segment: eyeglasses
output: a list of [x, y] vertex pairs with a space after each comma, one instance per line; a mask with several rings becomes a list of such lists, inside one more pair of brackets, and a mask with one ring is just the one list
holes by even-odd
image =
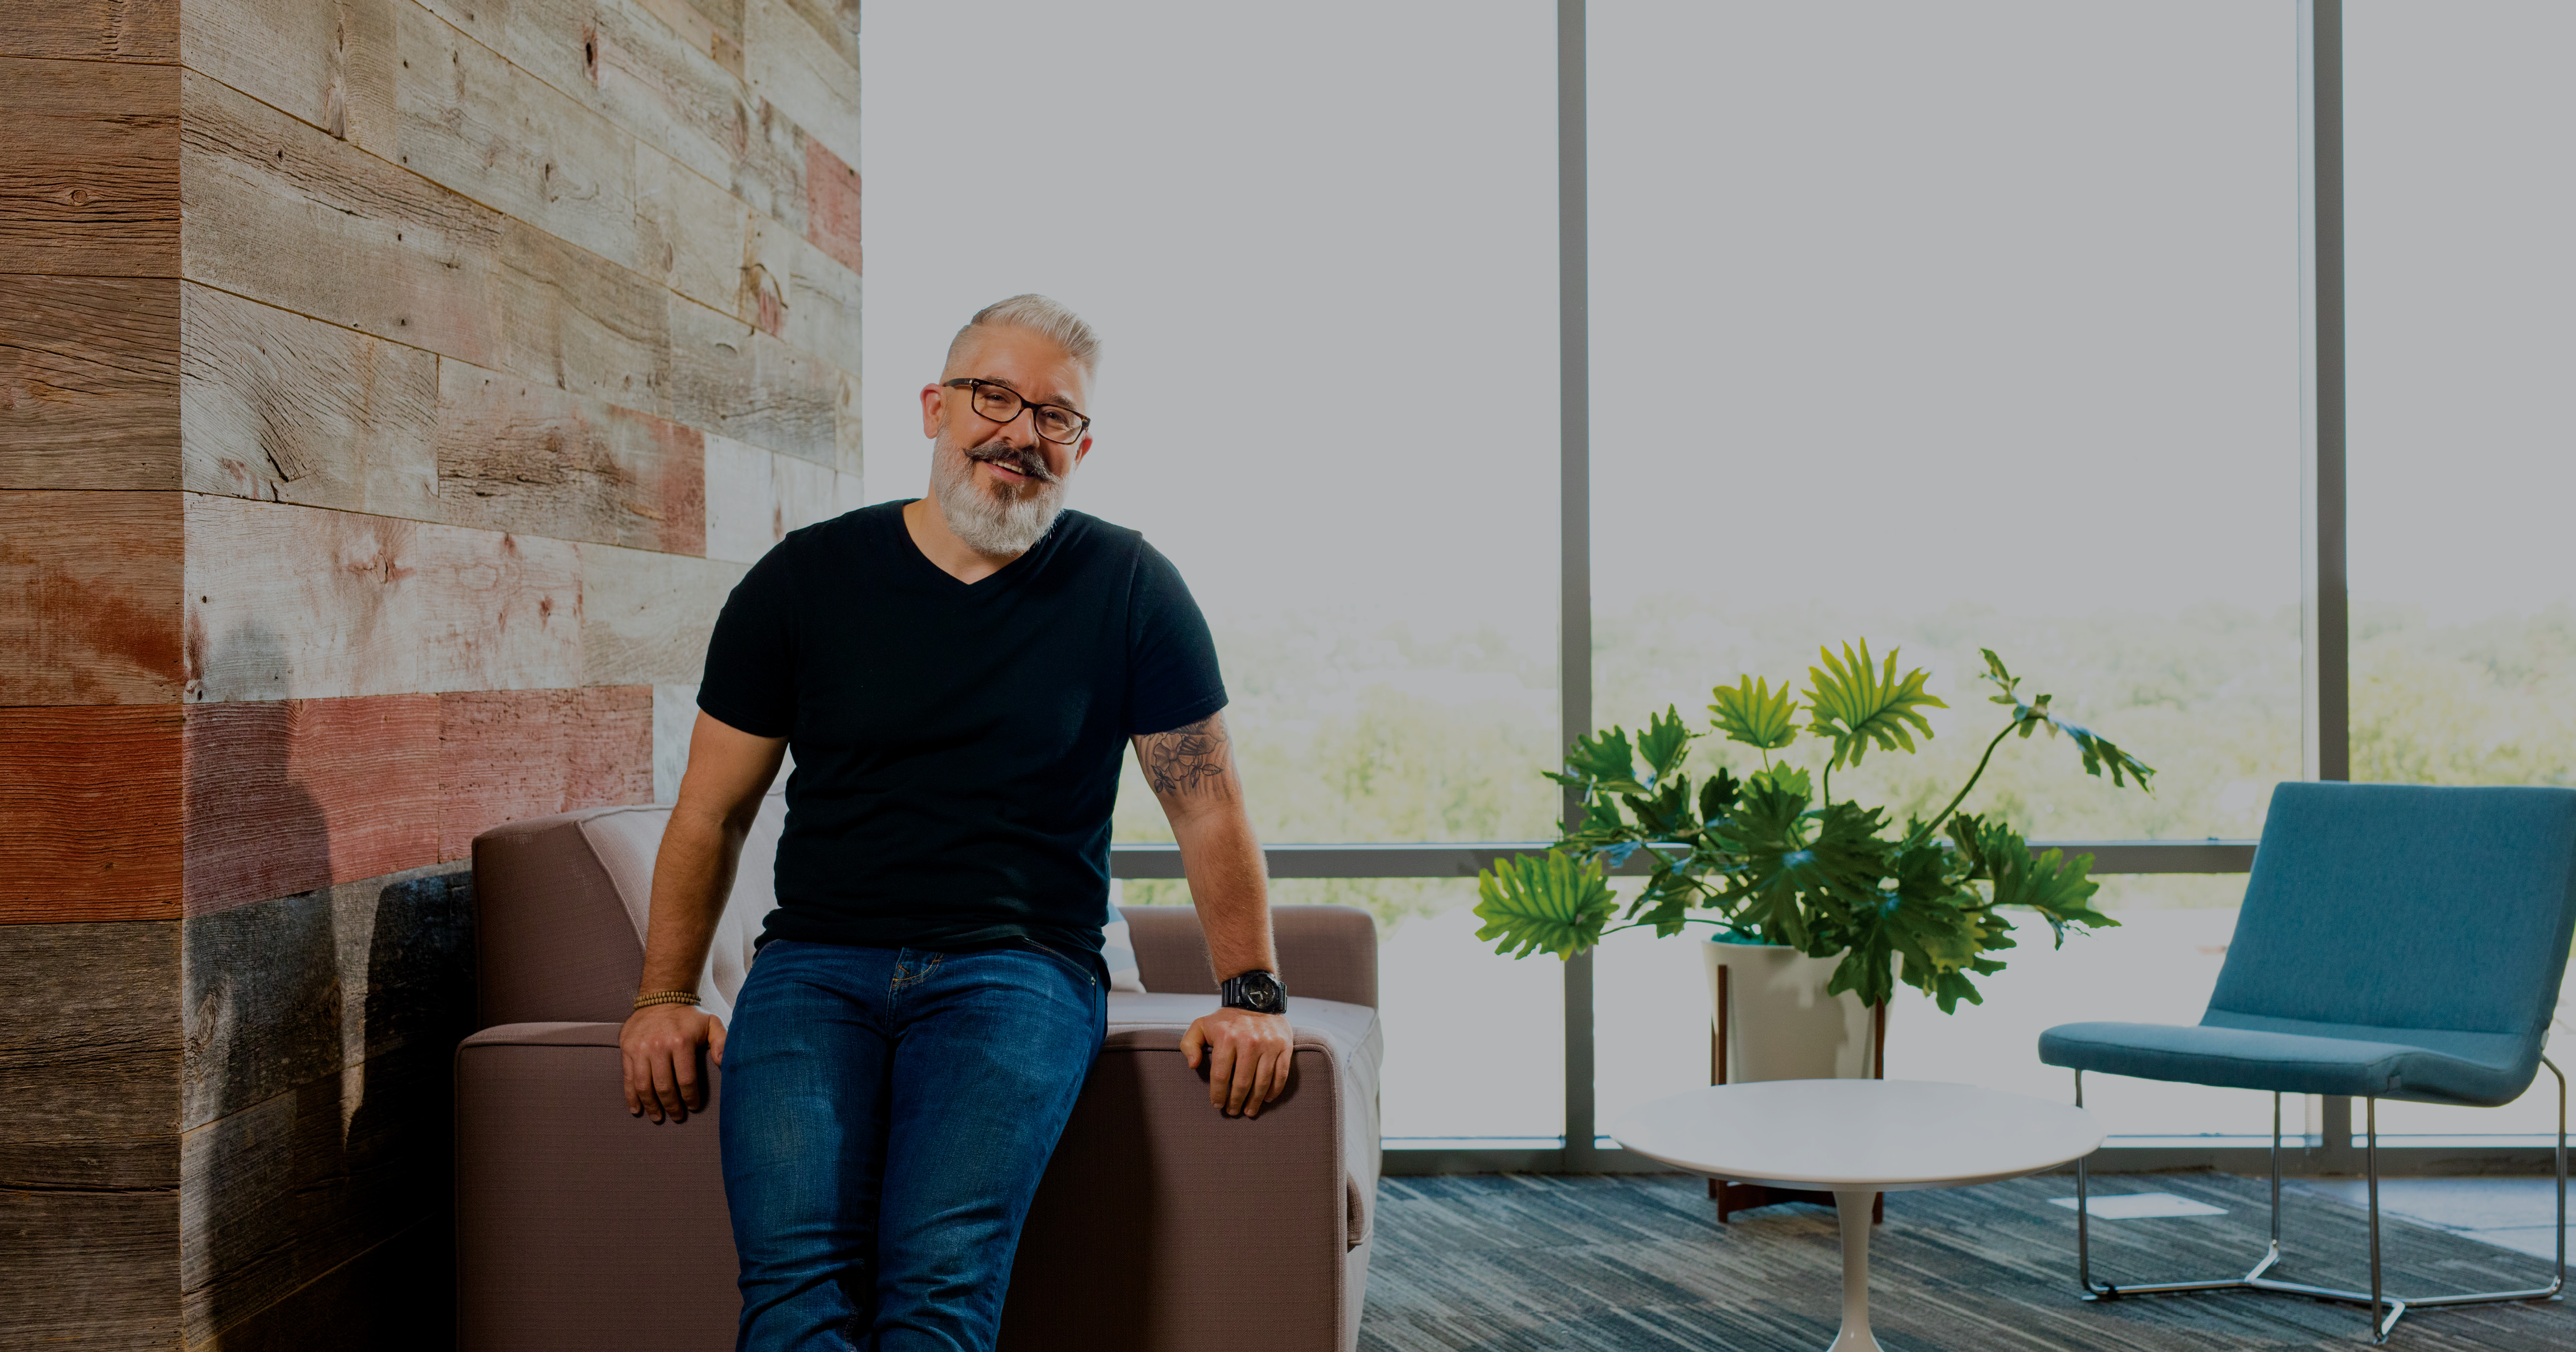
[[977, 414], [995, 423], [1006, 424], [1017, 418], [1023, 409], [1031, 410], [1033, 425], [1039, 436], [1059, 444], [1072, 444], [1082, 437], [1092, 422], [1089, 418], [1057, 405], [1029, 402], [1012, 389], [994, 382], [972, 378], [959, 378], [942, 382], [943, 387], [971, 389], [970, 404]]

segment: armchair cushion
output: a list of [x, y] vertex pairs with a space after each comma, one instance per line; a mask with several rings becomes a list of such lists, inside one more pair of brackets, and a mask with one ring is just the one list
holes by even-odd
[[2201, 1026], [2098, 1022], [2059, 1025], [2041, 1034], [2040, 1055], [2045, 1064], [2172, 1082], [2320, 1095], [2374, 1097], [2484, 1106], [2508, 1102], [2525, 1088], [2534, 1068], [2520, 1061], [2527, 1040], [2509, 1035], [2322, 1024], [2212, 1011]]

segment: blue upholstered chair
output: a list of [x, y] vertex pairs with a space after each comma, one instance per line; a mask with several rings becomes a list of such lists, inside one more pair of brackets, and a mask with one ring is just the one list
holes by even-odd
[[[2251, 1288], [2369, 1305], [2373, 1341], [2382, 1341], [2408, 1307], [2556, 1298], [2565, 1286], [2566, 1077], [2542, 1055], [2576, 926], [2576, 790], [2286, 783], [2276, 788], [2228, 955], [2206, 1012], [2197, 1026], [2094, 1022], [2059, 1025], [2040, 1036], [2041, 1061], [2073, 1069], [2079, 1105], [2086, 1071], [2274, 1093], [2271, 1247], [2243, 1278], [2146, 1284], [2097, 1284], [2090, 1277], [2086, 1170], [2078, 1165], [2079, 1276], [2087, 1299]], [[2375, 1105], [2380, 1098], [2474, 1106], [2499, 1106], [2524, 1093], [2544, 1064], [2559, 1081], [2558, 1264], [2553, 1282], [2530, 1290], [2395, 1299], [2383, 1295], [2380, 1271]], [[2280, 1094], [2362, 1097], [2367, 1103], [2371, 1289], [2365, 1294], [2283, 1281], [2265, 1275], [2279, 1262]]]

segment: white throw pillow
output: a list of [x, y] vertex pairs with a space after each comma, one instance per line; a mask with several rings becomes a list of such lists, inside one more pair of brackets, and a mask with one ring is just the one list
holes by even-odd
[[[1133, 944], [1130, 925], [1113, 898], [1108, 907], [1108, 922], [1104, 925], [1102, 958], [1111, 976], [1111, 990], [1116, 992], [1145, 993]], [[1113, 894], [1119, 889], [1119, 882], [1112, 880]]]

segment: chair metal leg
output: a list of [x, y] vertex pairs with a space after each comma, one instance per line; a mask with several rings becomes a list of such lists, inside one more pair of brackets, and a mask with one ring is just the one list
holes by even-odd
[[[2275, 1095], [2271, 1172], [2272, 1207], [2271, 1242], [2263, 1258], [2242, 1278], [2118, 1285], [2092, 1282], [2089, 1273], [2088, 1178], [2084, 1161], [2078, 1163], [2079, 1276], [2086, 1300], [2109, 1300], [2132, 1296], [2253, 1290], [2368, 1306], [2371, 1317], [2371, 1342], [2384, 1343], [2401, 1317], [2411, 1310], [2433, 1307], [2562, 1299], [2565, 1288], [2568, 1108], [2566, 1075], [2545, 1056], [2541, 1060], [2557, 1082], [2559, 1093], [2559, 1130], [2554, 1160], [2559, 1226], [2556, 1267], [2549, 1285], [2521, 1290], [2455, 1294], [2399, 1299], [2384, 1292], [2381, 1255], [2376, 1152], [2375, 1099], [2366, 1100], [2366, 1161], [2371, 1289], [2364, 1293], [2279, 1280], [2265, 1275], [2280, 1259], [2280, 1197], [2279, 1193], [2280, 1099]], [[2081, 1071], [2077, 1073], [2077, 1106], [2081, 1106]]]

